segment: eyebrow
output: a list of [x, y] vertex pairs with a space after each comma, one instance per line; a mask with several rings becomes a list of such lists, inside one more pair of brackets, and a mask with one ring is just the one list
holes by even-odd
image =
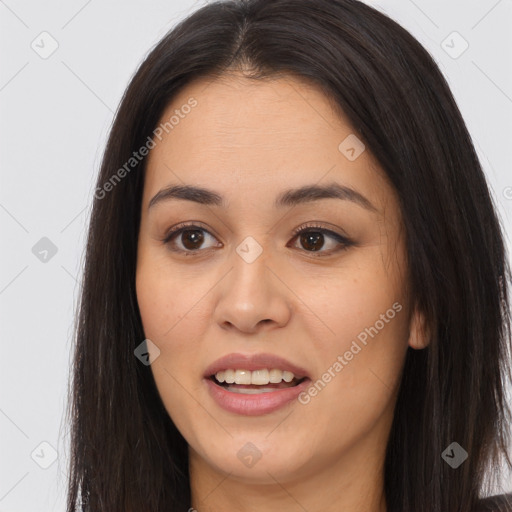
[[[350, 187], [341, 185], [335, 182], [332, 182], [325, 185], [307, 185], [297, 188], [284, 191], [274, 200], [274, 208], [279, 208], [288, 207], [323, 199], [330, 199], [332, 198], [351, 201], [368, 210], [374, 212], [378, 211], [366, 197]], [[174, 199], [191, 201], [204, 205], [221, 207], [225, 208], [226, 204], [222, 196], [216, 192], [202, 187], [189, 185], [170, 185], [157, 193], [150, 201], [148, 206], [148, 210], [156, 205], [156, 204]]]

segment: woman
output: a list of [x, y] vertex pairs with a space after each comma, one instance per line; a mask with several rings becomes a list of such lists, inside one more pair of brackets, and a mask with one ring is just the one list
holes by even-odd
[[179, 24], [149, 54], [129, 84], [115, 118], [98, 179], [88, 239], [82, 297], [78, 319], [72, 406], [72, 453], [68, 510], [94, 511], [264, 510], [445, 512], [512, 509], [510, 495], [485, 500], [503, 458], [511, 466], [507, 450], [510, 411], [505, 398], [505, 382], [510, 376], [509, 271], [499, 224], [479, 161], [460, 113], [444, 79], [431, 57], [409, 33], [379, 12], [355, 0], [244, 0], [210, 3]]

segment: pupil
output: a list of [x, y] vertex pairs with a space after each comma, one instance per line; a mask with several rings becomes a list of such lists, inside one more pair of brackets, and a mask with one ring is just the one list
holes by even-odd
[[[199, 230], [189, 230], [183, 232], [182, 237], [182, 242], [184, 246], [188, 249], [192, 250], [197, 249], [197, 246], [200, 245], [204, 238], [203, 233]], [[189, 244], [188, 242], [189, 240], [193, 241]], [[186, 236], [187, 232], [190, 235]]]
[[[310, 249], [311, 251], [315, 251], [320, 250], [323, 244], [322, 242], [323, 234], [319, 232], [309, 232], [301, 235], [301, 242], [306, 249]], [[308, 247], [309, 244], [312, 244], [313, 247]]]

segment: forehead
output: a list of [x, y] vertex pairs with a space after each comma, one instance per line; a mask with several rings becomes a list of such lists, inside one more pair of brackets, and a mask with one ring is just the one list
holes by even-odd
[[373, 196], [374, 204], [382, 204], [392, 192], [372, 155], [365, 149], [348, 120], [320, 89], [302, 80], [289, 76], [259, 80], [251, 80], [237, 73], [215, 78], [203, 77], [189, 84], [176, 95], [162, 114], [159, 126], [166, 127], [149, 155], [145, 183], [145, 202], [161, 188], [169, 183], [182, 183], [206, 186], [224, 191], [228, 195], [236, 190], [247, 192], [246, 198], [261, 202], [266, 197], [269, 203], [280, 189], [325, 181], [334, 181], [365, 190], [366, 194]]

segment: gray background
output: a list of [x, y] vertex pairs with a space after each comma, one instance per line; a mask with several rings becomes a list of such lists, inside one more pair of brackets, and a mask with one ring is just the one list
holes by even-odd
[[[0, 0], [0, 29], [2, 64], [0, 70], [0, 143], [1, 159], [0, 220], [2, 245], [0, 272], [0, 338], [2, 345], [0, 364], [0, 512], [64, 511], [68, 457], [68, 427], [63, 421], [71, 353], [71, 336], [86, 229], [96, 175], [113, 114], [133, 72], [152, 46], [179, 20], [205, 2], [186, 0], [121, 1], [107, 0], [30, 1]], [[512, 0], [383, 1], [368, 3], [387, 13], [415, 35], [432, 54], [448, 80], [468, 126], [491, 185], [510, 242], [512, 205], [512, 177], [509, 153], [512, 129]], [[55, 52], [48, 56], [53, 44], [59, 44]], [[512, 483], [504, 487], [512, 492]]]

